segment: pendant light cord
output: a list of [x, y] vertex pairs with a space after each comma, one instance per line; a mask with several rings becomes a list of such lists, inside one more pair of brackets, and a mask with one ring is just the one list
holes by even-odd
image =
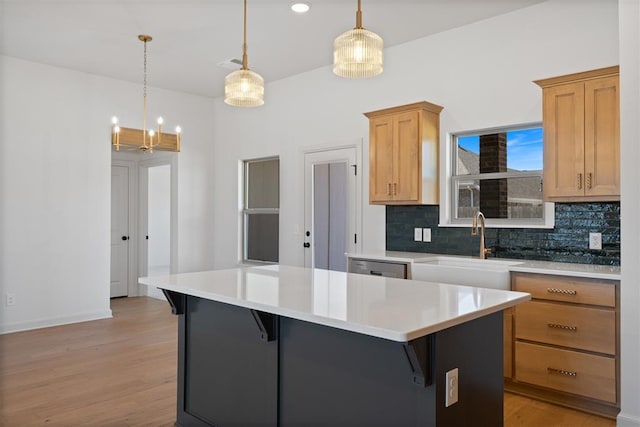
[[358, 8], [356, 14], [356, 29], [363, 29], [362, 24], [362, 17], [361, 4], [361, 0], [358, 0], [357, 5], [358, 3]]
[[147, 146], [146, 141], [147, 128], [146, 127], [147, 100], [147, 39], [143, 40], [144, 44], [144, 55], [143, 68], [144, 72], [143, 77], [143, 146], [145, 147]]
[[243, 41], [243, 48], [242, 69], [244, 70], [248, 70], [247, 46], [247, 2], [248, 1], [244, 0], [244, 20], [243, 24], [244, 28]]

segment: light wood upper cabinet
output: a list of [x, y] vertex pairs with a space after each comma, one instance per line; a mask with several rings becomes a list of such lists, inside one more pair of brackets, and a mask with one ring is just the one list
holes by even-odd
[[418, 103], [371, 112], [365, 114], [370, 120], [370, 169], [370, 186], [369, 199], [371, 204], [437, 204], [439, 199], [438, 176], [439, 131], [439, 114], [443, 107], [426, 102]]
[[620, 197], [619, 98], [619, 89], [618, 66], [536, 81], [543, 89], [544, 164], [543, 179], [543, 196], [546, 201], [617, 201]]

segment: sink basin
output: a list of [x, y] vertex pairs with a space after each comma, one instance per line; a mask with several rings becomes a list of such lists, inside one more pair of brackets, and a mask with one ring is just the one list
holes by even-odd
[[419, 262], [413, 263], [411, 269], [412, 279], [469, 286], [507, 290], [510, 289], [510, 266], [521, 264], [522, 262], [506, 260], [486, 259], [443, 256], [439, 256]]

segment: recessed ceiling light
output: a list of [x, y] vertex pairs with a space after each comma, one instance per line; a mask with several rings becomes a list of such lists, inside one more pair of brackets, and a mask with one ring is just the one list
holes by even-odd
[[309, 11], [311, 6], [310, 3], [306, 2], [296, 2], [291, 4], [291, 10], [297, 13], [301, 14], [305, 13]]

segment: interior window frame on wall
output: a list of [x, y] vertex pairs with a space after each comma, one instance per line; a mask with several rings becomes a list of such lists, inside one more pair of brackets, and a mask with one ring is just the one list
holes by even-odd
[[[440, 226], [461, 227], [471, 227], [473, 218], [457, 218], [458, 206], [458, 196], [459, 192], [458, 183], [463, 180], [468, 181], [475, 181], [522, 178], [539, 178], [542, 184], [542, 168], [538, 171], [515, 171], [482, 173], [461, 175], [457, 174], [458, 164], [458, 138], [469, 136], [497, 134], [529, 129], [542, 128], [542, 123], [537, 122], [525, 124], [504, 126], [470, 131], [452, 132], [445, 138], [446, 150], [444, 150], [446, 158], [446, 166], [441, 173], [443, 174], [441, 191], [445, 196], [441, 197]], [[554, 212], [554, 203], [542, 201], [542, 218], [486, 218], [485, 224], [487, 228], [553, 228], [555, 223]]]
[[[279, 223], [279, 210], [280, 202], [279, 198], [280, 192], [280, 160], [278, 156], [273, 156], [269, 157], [252, 159], [242, 161], [242, 204], [241, 208], [242, 222], [242, 263], [251, 264], [265, 264], [270, 265], [279, 263], [279, 248], [277, 249], [276, 260], [269, 260], [251, 259], [249, 256], [250, 251], [249, 232], [249, 218], [253, 215], [276, 215], [276, 223]], [[254, 207], [250, 206], [249, 199], [250, 190], [249, 186], [250, 182], [249, 175], [250, 165], [258, 163], [271, 162], [276, 160], [278, 169], [277, 198], [277, 207], [270, 206], [268, 207]], [[278, 246], [279, 226], [276, 230], [276, 248]]]

